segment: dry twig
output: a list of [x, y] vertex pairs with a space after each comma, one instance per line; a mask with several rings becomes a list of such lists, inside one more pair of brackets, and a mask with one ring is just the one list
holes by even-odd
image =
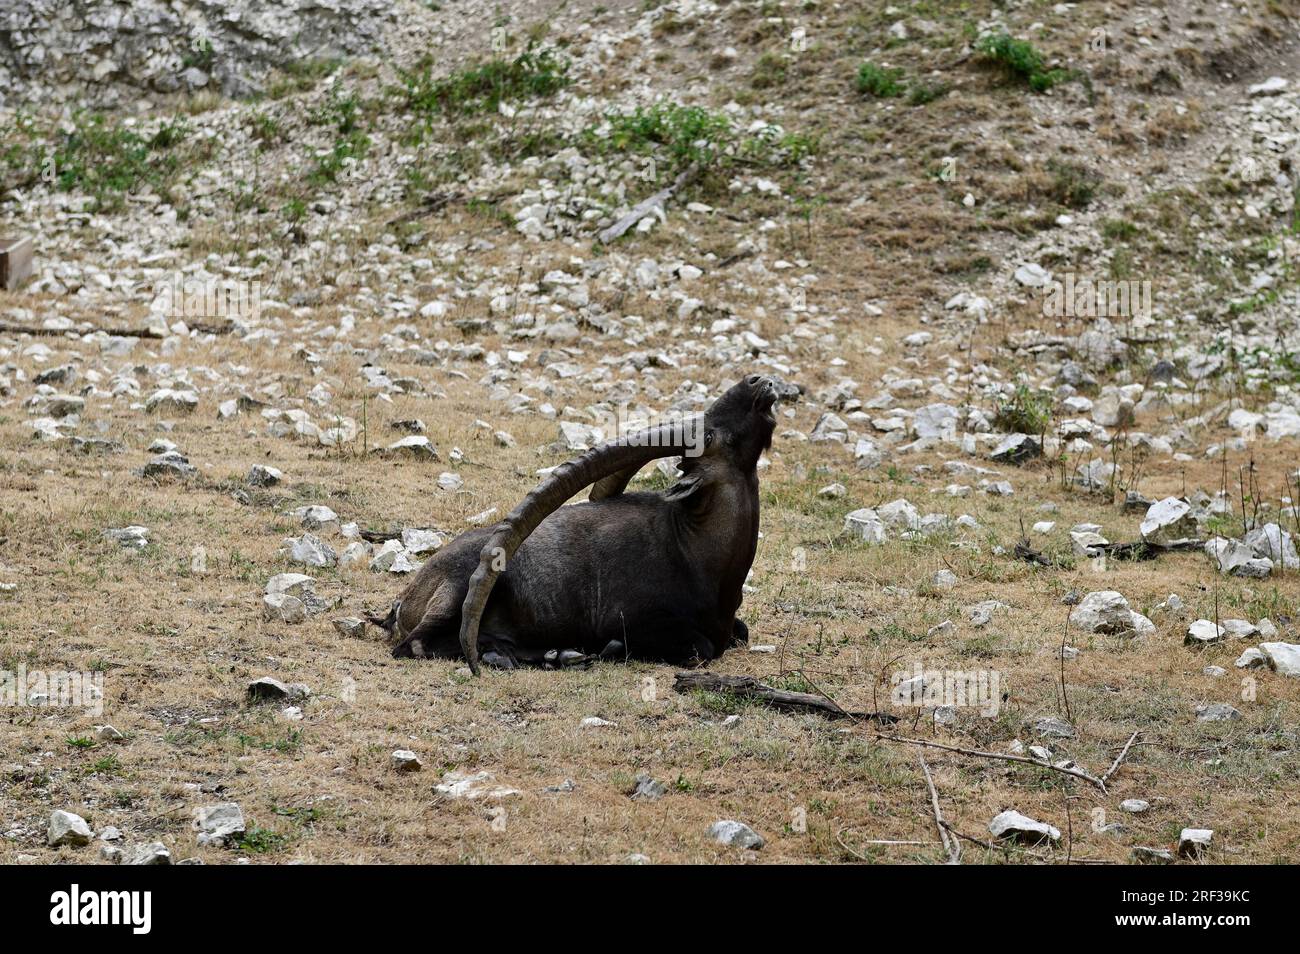
[[1088, 782], [1098, 787], [1104, 794], [1107, 790], [1102, 780], [1081, 770], [1073, 769], [1022, 756], [969, 749], [923, 740], [880, 733], [875, 733], [875, 738], [884, 741], [924, 746], [984, 758], [1026, 764], [1071, 776]]
[[951, 838], [946, 829], [936, 790], [930, 770], [921, 751], [918, 750], [917, 754], [929, 792], [933, 816], [944, 847], [949, 857], [948, 864], [960, 864], [961, 856], [960, 842], [955, 838]]
[[1132, 734], [1111, 766], [1101, 779], [1103, 784], [1109, 780], [1119, 768], [1138, 735], [1138, 731], [1136, 729]]

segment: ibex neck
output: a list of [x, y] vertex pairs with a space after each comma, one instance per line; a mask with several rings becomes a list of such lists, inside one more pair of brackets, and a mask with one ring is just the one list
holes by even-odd
[[718, 587], [720, 614], [725, 615], [733, 614], [740, 602], [742, 585], [752, 565], [756, 550], [759, 527], [759, 503], [757, 474], [752, 472], [733, 480], [720, 483], [713, 488], [709, 504], [696, 516], [686, 518], [686, 531], [693, 540], [692, 551], [699, 555], [699, 570], [704, 578]]

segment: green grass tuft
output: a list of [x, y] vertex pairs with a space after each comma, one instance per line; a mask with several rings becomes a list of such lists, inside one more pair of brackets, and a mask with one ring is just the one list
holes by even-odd
[[179, 171], [180, 159], [174, 149], [187, 137], [188, 129], [183, 120], [172, 120], [164, 123], [151, 135], [144, 135], [124, 123], [111, 122], [101, 114], [80, 114], [74, 117], [71, 131], [61, 130], [53, 145], [45, 154], [52, 161], [53, 185], [63, 191], [81, 190], [94, 198], [96, 210], [111, 211], [121, 207], [126, 195], [147, 188], [162, 194]]
[[679, 172], [694, 166], [706, 179], [709, 174], [741, 166], [774, 169], [795, 167], [816, 149], [816, 142], [807, 136], [784, 133], [770, 125], [754, 135], [742, 135], [726, 114], [699, 107], [660, 102], [650, 107], [640, 107], [629, 113], [610, 113], [605, 116], [609, 127], [590, 127], [584, 134], [587, 143], [602, 152], [621, 152], [645, 156], [652, 160], [653, 178], [659, 182], [671, 181]]
[[439, 114], [446, 118], [497, 112], [503, 102], [550, 97], [571, 83], [568, 74], [570, 64], [549, 49], [538, 49], [531, 42], [526, 50], [512, 60], [494, 59], [439, 79], [434, 77], [429, 66], [417, 73], [403, 74], [406, 107], [426, 117]]
[[878, 98], [890, 98], [902, 96], [904, 92], [904, 86], [900, 81], [903, 75], [903, 70], [899, 68], [880, 68], [869, 62], [864, 62], [859, 68], [856, 79], [857, 88], [860, 92]]
[[1001, 430], [1012, 433], [1032, 434], [1042, 434], [1048, 429], [1051, 417], [1051, 400], [1049, 396], [1036, 393], [1022, 383], [1017, 386], [1010, 398], [999, 402], [993, 423]]
[[1069, 77], [1068, 71], [1059, 69], [1045, 70], [1043, 55], [1028, 41], [1014, 39], [1006, 33], [983, 36], [974, 47], [984, 58], [1000, 65], [1008, 74], [1029, 86], [1034, 92], [1043, 93]]

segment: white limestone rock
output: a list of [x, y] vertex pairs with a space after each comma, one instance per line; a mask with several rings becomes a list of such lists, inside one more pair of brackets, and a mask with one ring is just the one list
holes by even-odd
[[47, 830], [47, 843], [52, 847], [70, 846], [79, 847], [89, 844], [92, 839], [92, 833], [86, 821], [77, 814], [61, 810], [56, 810], [51, 813]]
[[1141, 537], [1150, 545], [1160, 547], [1169, 547], [1197, 537], [1197, 523], [1191, 505], [1181, 498], [1167, 497], [1153, 504], [1149, 507], [1140, 527]]
[[993, 818], [987, 828], [996, 839], [1033, 844], [1048, 842], [1055, 844], [1060, 841], [1060, 831], [1053, 826], [1033, 819], [1013, 810], [1005, 810]]

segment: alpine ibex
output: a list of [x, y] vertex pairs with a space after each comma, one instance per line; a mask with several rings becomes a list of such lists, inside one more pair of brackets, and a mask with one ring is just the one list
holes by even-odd
[[[605, 443], [554, 469], [505, 519], [492, 527], [464, 532], [427, 561], [397, 600], [385, 620], [373, 619], [398, 639], [394, 657], [464, 657], [477, 675], [480, 659], [494, 667], [582, 665], [595, 658], [622, 659], [626, 657], [693, 665], [717, 658], [734, 641], [747, 642], [747, 627], [736, 616], [760, 531], [757, 462], [773, 436], [778, 388], [774, 380], [753, 374], [731, 387], [700, 417], [660, 425]], [[623, 493], [637, 470], [654, 459], [681, 455], [681, 478], [664, 492]], [[568, 499], [590, 485], [589, 501], [562, 508]]]

